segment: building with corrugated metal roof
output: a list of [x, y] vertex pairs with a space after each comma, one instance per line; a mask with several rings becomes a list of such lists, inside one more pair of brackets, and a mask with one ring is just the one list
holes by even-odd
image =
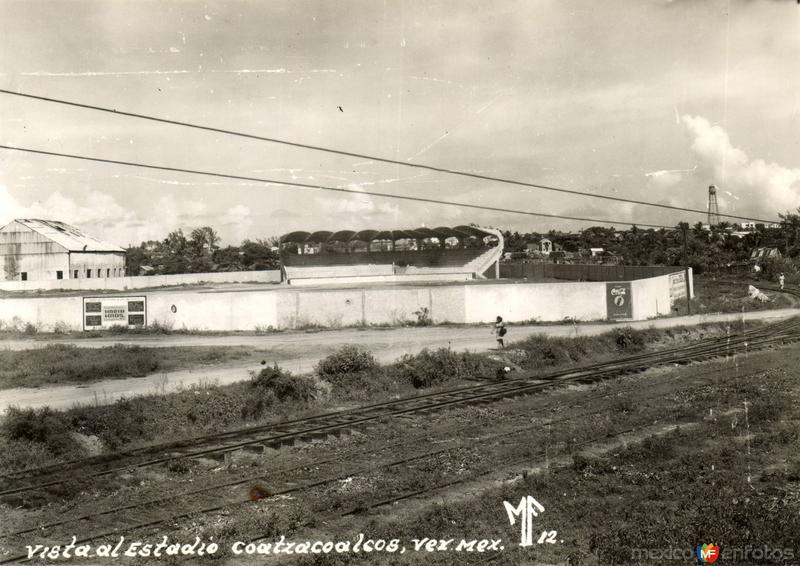
[[125, 249], [97, 239], [68, 224], [59, 221], [36, 219], [16, 219], [0, 229], [0, 263], [2, 270], [0, 277], [5, 280], [47, 280], [120, 277], [125, 276]]

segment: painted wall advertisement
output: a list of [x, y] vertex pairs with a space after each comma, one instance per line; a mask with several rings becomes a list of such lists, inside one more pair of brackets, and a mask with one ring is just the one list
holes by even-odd
[[629, 319], [633, 318], [632, 301], [632, 294], [630, 282], [622, 282], [618, 283], [606, 283], [606, 292], [608, 319], [615, 320]]
[[124, 326], [133, 328], [146, 326], [146, 297], [142, 296], [136, 297], [83, 297], [83, 314], [84, 330], [92, 330], [108, 328], [115, 326]]
[[671, 305], [674, 305], [677, 300], [686, 298], [686, 281], [685, 272], [681, 272], [677, 273], [673, 273], [669, 275], [669, 293]]

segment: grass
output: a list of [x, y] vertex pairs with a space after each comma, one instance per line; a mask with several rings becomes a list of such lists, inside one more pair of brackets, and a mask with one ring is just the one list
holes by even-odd
[[120, 344], [99, 348], [80, 348], [73, 345], [49, 344], [45, 347], [18, 351], [0, 350], [0, 389], [19, 387], [37, 387], [48, 385], [83, 384], [105, 379], [114, 379], [145, 376], [154, 373], [221, 363], [228, 361], [243, 359], [251, 355], [251, 350], [241, 347], [174, 347], [154, 348]]
[[[512, 345], [507, 351], [490, 355], [442, 349], [405, 356], [391, 364], [379, 365], [369, 352], [348, 346], [334, 353], [320, 363], [317, 375], [312, 377], [293, 376], [277, 367], [266, 367], [250, 381], [224, 385], [195, 386], [181, 391], [121, 399], [111, 405], [82, 407], [49, 413], [63, 420], [65, 432], [98, 438], [105, 450], [119, 450], [144, 444], [189, 437], [259, 423], [297, 417], [308, 411], [316, 412], [341, 405], [380, 402], [393, 398], [413, 396], [421, 389], [448, 387], [474, 377], [495, 377], [498, 369], [515, 359], [523, 369], [559, 367], [579, 361], [626, 355], [657, 344], [668, 345], [726, 331], [725, 324], [698, 327], [641, 331], [623, 328], [593, 337], [555, 338], [536, 336]], [[0, 352], [1, 356], [23, 356], [21, 367], [10, 358], [0, 358], [0, 366], [20, 379], [25, 369], [54, 377], [37, 379], [67, 379], [71, 371], [74, 379], [86, 379], [87, 367], [97, 374], [114, 367], [118, 373], [140, 371], [159, 363], [162, 369], [172, 364], [220, 361], [246, 351], [228, 348], [147, 348], [124, 346], [95, 349], [56, 346], [20, 352]], [[0, 435], [0, 471], [43, 464], [71, 454], [54, 452], [48, 438], [27, 439]], [[83, 447], [73, 447], [73, 458], [81, 455]], [[120, 361], [130, 360], [127, 366]]]
[[[800, 408], [796, 402], [798, 387], [790, 372], [772, 371], [730, 379], [678, 403], [667, 398], [644, 407], [634, 406], [625, 414], [608, 415], [617, 429], [665, 420], [669, 422], [676, 410], [696, 424], [605, 452], [581, 452], [586, 448], [566, 447], [573, 457], [571, 463], [548, 468], [501, 487], [488, 487], [478, 496], [464, 498], [455, 494], [448, 503], [440, 492], [431, 500], [435, 502], [404, 516], [402, 508], [392, 512], [403, 517], [402, 521], [391, 514], [377, 515], [360, 528], [375, 538], [475, 538], [480, 537], [503, 538], [505, 547], [496, 563], [509, 564], [570, 564], [596, 566], [615, 564], [673, 564], [665, 554], [672, 548], [683, 554], [674, 563], [694, 563], [692, 554], [699, 543], [714, 543], [732, 555], [763, 547], [784, 552], [783, 559], [728, 558], [724, 564], [794, 564], [800, 551], [800, 460], [797, 455]], [[530, 494], [546, 508], [535, 520], [533, 548], [519, 548], [519, 524], [510, 528], [502, 501], [516, 503]], [[711, 406], [740, 410], [747, 400], [749, 415], [720, 413], [716, 419], [703, 418]], [[542, 531], [557, 530], [557, 544], [535, 544]], [[430, 564], [455, 564], [453, 555], [430, 556]], [[516, 456], [525, 455], [526, 443], [507, 448]], [[344, 558], [319, 563], [310, 558], [301, 564], [345, 564]], [[537, 465], [537, 457], [531, 457], [530, 465]], [[570, 436], [558, 429], [559, 436]], [[790, 549], [794, 556], [784, 554]]]
[[[631, 355], [659, 347], [675, 347], [682, 342], [739, 332], [743, 329], [741, 321], [727, 323], [710, 323], [694, 326], [687, 326], [659, 329], [636, 329], [629, 327], [619, 327], [597, 335], [570, 337], [553, 337], [543, 334], [532, 335], [522, 340], [509, 344], [503, 354], [511, 363], [525, 370], [547, 370], [592, 361], [604, 361], [619, 357]], [[760, 321], [749, 321], [746, 328], [750, 330], [762, 324]]]
[[[695, 276], [694, 281], [695, 298], [692, 302], [692, 313], [722, 313], [759, 311], [791, 307], [795, 304], [793, 300], [782, 294], [771, 291], [765, 291], [771, 300], [765, 303], [748, 298], [747, 292], [749, 284], [759, 288], [763, 285], [776, 286], [775, 282], [768, 281], [716, 279], [704, 276]], [[681, 313], [685, 313], [685, 300], [681, 300], [678, 305]]]

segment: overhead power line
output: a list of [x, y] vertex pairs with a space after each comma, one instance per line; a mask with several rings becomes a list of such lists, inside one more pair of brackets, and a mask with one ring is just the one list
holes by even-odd
[[542, 213], [468, 203], [440, 200], [429, 198], [327, 186], [321, 185], [222, 173], [125, 161], [88, 156], [48, 151], [15, 146], [0, 145], [0, 149], [50, 156], [147, 169], [191, 174], [211, 177], [296, 187], [300, 188], [370, 196], [474, 209], [555, 219], [562, 219], [601, 224], [616, 224], [655, 228], [676, 229], [672, 226], [601, 219]]
[[[420, 163], [415, 163], [326, 147], [307, 144], [220, 128], [143, 114], [124, 111], [111, 108], [3, 89], [0, 89], [0, 94], [4, 94], [102, 112], [212, 132], [321, 152], [389, 164], [410, 167], [434, 172], [443, 173], [469, 178], [581, 196], [594, 198], [706, 215], [708, 211], [665, 204], [562, 188], [500, 177], [492, 176]], [[777, 221], [720, 213], [720, 217], [766, 223], [777, 223]]]

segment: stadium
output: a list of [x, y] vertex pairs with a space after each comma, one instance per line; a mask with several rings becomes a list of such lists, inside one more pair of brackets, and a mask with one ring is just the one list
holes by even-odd
[[441, 281], [464, 281], [499, 277], [499, 264], [504, 245], [502, 234], [497, 230], [472, 226], [459, 226], [452, 228], [445, 227], [396, 230], [351, 230], [306, 232], [298, 231], [283, 235], [280, 240], [280, 253], [284, 281], [291, 285], [311, 285], [351, 283], [375, 283]]
[[[692, 287], [691, 276], [676, 267], [556, 264], [501, 264], [505, 241], [499, 230], [473, 225], [449, 227], [377, 230], [299, 231], [284, 234], [279, 240], [280, 269], [148, 276], [24, 280], [4, 281], [0, 288], [9, 291], [75, 291], [74, 296], [9, 295], [3, 302], [2, 319], [23, 321], [42, 329], [96, 330], [126, 324], [130, 327], [155, 326], [215, 331], [249, 331], [260, 328], [286, 329], [355, 327], [425, 323], [486, 324], [501, 316], [508, 322], [554, 321], [643, 320], [669, 314]], [[29, 260], [21, 248], [18, 259], [20, 266]]]

